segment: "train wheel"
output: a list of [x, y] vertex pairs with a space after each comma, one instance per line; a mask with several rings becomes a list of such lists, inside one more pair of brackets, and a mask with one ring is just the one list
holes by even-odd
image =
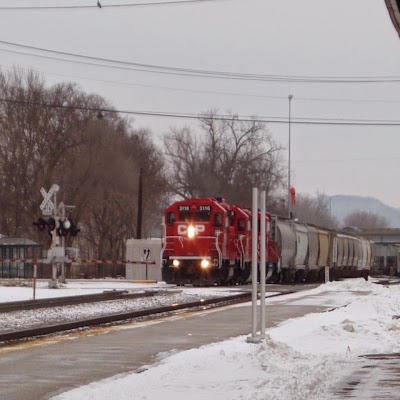
[[249, 262], [250, 263], [245, 263], [245, 265], [244, 269], [241, 270], [241, 273], [239, 279], [239, 283], [243, 284], [248, 282], [252, 272], [251, 263]]
[[284, 284], [289, 284], [293, 283], [294, 278], [294, 274], [293, 271], [285, 269], [287, 270], [281, 270], [281, 283]]
[[325, 270], [323, 267], [318, 273], [318, 282], [324, 282], [325, 280]]
[[174, 269], [168, 266], [163, 266], [162, 269], [162, 280], [166, 282], [168, 284], [174, 284], [175, 282]]
[[306, 277], [305, 282], [308, 283], [316, 282], [317, 278], [316, 271], [314, 270], [310, 271], [309, 270], [306, 274]]
[[217, 282], [223, 285], [231, 284], [233, 282], [234, 274], [234, 267], [229, 265], [229, 263], [225, 262], [215, 275], [218, 275]]
[[305, 271], [303, 270], [299, 270], [295, 272], [294, 279], [296, 283], [303, 283], [305, 280]]
[[281, 276], [280, 283], [282, 284], [286, 284], [287, 276], [286, 277], [287, 273], [287, 270], [281, 270], [280, 278]]
[[278, 271], [278, 269], [276, 265], [269, 265], [266, 281], [267, 284], [271, 284], [278, 283], [280, 278]]
[[332, 282], [338, 278], [336, 278], [337, 276], [337, 272], [339, 272], [331, 268], [329, 271], [329, 281]]

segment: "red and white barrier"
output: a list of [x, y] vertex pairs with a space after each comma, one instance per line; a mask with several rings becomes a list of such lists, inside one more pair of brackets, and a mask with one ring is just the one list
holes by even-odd
[[[148, 261], [124, 260], [120, 261], [103, 259], [70, 259], [66, 262], [82, 263], [105, 264], [116, 264], [114, 265], [129, 264], [152, 265], [156, 264], [156, 261]], [[0, 259], [0, 263], [11, 262], [36, 263], [49, 263], [50, 260], [46, 259], [39, 259], [15, 258], [10, 259]]]

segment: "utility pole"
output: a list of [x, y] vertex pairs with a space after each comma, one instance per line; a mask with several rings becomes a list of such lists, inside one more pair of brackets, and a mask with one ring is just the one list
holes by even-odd
[[288, 98], [289, 102], [289, 110], [288, 125], [289, 131], [288, 152], [288, 187], [287, 191], [288, 199], [288, 218], [292, 219], [292, 213], [291, 192], [290, 193], [291, 186], [291, 103], [293, 96], [294, 95], [289, 94]]
[[142, 213], [143, 183], [143, 168], [140, 168], [139, 179], [138, 201], [137, 222], [137, 233], [136, 237], [137, 239], [141, 239], [142, 227]]

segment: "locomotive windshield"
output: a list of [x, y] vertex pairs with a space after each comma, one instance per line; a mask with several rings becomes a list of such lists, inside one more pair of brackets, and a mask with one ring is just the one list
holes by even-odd
[[185, 211], [183, 212], [179, 212], [178, 219], [180, 221], [196, 221], [205, 222], [210, 221], [211, 213], [211, 211], [197, 211], [193, 212], [189, 211]]
[[197, 207], [193, 207], [182, 205], [178, 207], [178, 221], [186, 221], [205, 222], [210, 221], [212, 209], [210, 205], [200, 205]]

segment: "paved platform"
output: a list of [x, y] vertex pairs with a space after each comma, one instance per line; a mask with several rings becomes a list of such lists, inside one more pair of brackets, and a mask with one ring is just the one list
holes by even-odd
[[362, 357], [365, 361], [360, 369], [345, 380], [340, 387], [334, 394], [334, 399], [378, 400], [379, 399], [392, 400], [396, 400], [400, 399], [400, 353], [394, 353], [392, 354], [382, 354], [366, 355]]

